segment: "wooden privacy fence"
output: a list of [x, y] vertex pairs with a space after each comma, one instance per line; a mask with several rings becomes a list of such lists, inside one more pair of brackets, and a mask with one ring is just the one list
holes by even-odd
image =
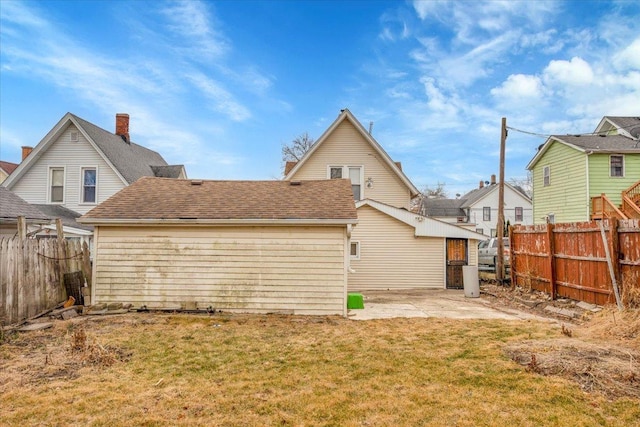
[[640, 291], [640, 220], [610, 220], [573, 223], [547, 224], [528, 226], [515, 226], [511, 228], [511, 275], [512, 285], [535, 289], [550, 294], [552, 298], [563, 297], [602, 305], [616, 302], [616, 285], [622, 295], [638, 295]]
[[53, 307], [67, 298], [67, 293], [64, 284], [64, 275], [72, 272], [81, 271], [89, 285], [91, 277], [91, 269], [88, 246], [77, 241], [61, 239], [43, 239], [39, 240], [14, 238], [10, 239], [2, 238], [0, 242], [0, 323], [9, 324], [16, 323]]

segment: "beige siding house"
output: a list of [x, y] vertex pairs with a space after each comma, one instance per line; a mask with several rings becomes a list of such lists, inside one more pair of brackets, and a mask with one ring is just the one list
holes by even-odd
[[348, 180], [296, 181], [212, 181], [142, 178], [82, 217], [79, 222], [95, 225], [95, 246], [92, 295], [93, 302], [121, 302], [158, 309], [220, 309], [226, 311], [263, 313], [280, 311], [298, 314], [331, 314], [346, 315], [346, 301], [349, 237], [357, 216]]
[[351, 238], [350, 252], [351, 268], [349, 275], [349, 290], [427, 288], [462, 288], [462, 265], [477, 265], [477, 242], [484, 238], [481, 234], [408, 211], [411, 199], [420, 193], [402, 170], [400, 164], [393, 161], [378, 142], [364, 128], [346, 108], [297, 164], [288, 163], [285, 180], [349, 178], [358, 213], [358, 226], [354, 228]]

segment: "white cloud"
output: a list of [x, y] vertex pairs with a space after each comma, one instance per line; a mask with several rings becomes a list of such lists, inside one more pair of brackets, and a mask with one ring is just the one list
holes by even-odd
[[631, 69], [640, 70], [640, 37], [636, 38], [636, 39], [623, 49], [615, 54], [612, 59], [614, 64], [616, 65], [618, 69], [626, 70]]
[[570, 61], [562, 60], [554, 60], [550, 61], [548, 66], [543, 70], [543, 78], [546, 83], [552, 85], [565, 85], [570, 86], [583, 85], [587, 85], [593, 82], [594, 78], [594, 74], [592, 68], [586, 61], [579, 57], [573, 57]]
[[520, 99], [522, 98], [537, 99], [543, 96], [543, 86], [539, 77], [530, 75], [518, 74], [511, 75], [498, 87], [491, 89], [490, 93], [497, 98], [505, 98]]
[[251, 114], [247, 107], [238, 102], [230, 92], [223, 88], [220, 83], [200, 73], [193, 73], [185, 76], [188, 80], [210, 100], [212, 101], [211, 108], [215, 111], [221, 113], [235, 121], [243, 121], [251, 117]]

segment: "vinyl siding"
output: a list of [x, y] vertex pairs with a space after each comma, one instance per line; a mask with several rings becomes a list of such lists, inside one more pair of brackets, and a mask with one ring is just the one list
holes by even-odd
[[345, 261], [346, 227], [250, 227], [97, 227], [93, 298], [95, 302], [120, 302], [153, 308], [179, 308], [194, 304], [202, 310], [210, 307], [227, 311], [252, 312], [267, 312], [290, 310], [297, 314], [345, 314]]
[[[362, 185], [362, 199], [371, 199], [394, 206], [408, 208], [410, 201], [410, 191], [391, 169], [387, 166], [377, 153], [349, 121], [344, 120], [301, 167], [292, 178], [297, 180], [316, 179], [328, 179], [328, 166], [364, 166], [364, 181]], [[365, 181], [372, 177], [373, 183], [373, 188], [366, 188]]]
[[[555, 141], [533, 167], [533, 219], [536, 224], [546, 222], [546, 216], [550, 213], [555, 213], [555, 222], [566, 222], [585, 221], [589, 219], [589, 200], [587, 196], [586, 154]], [[543, 186], [543, 166], [551, 166], [550, 185], [546, 187]]]
[[[11, 189], [13, 191], [29, 203], [48, 204], [49, 167], [65, 167], [64, 200], [62, 205], [70, 209], [83, 214], [93, 208], [97, 204], [81, 204], [81, 197], [82, 192], [81, 185], [82, 167], [97, 167], [97, 203], [102, 202], [126, 186], [108, 164], [78, 130], [74, 125], [70, 125], [30, 167]], [[70, 135], [72, 131], [78, 131], [78, 141], [71, 141]]]
[[610, 177], [610, 154], [601, 154], [597, 153], [589, 156], [589, 187], [590, 197], [598, 196], [604, 193], [615, 205], [620, 206], [621, 202], [621, 192], [628, 188], [640, 179], [640, 154], [624, 154], [624, 177]]
[[445, 287], [445, 238], [436, 237], [415, 237], [414, 228], [368, 206], [363, 206], [358, 209], [359, 224], [353, 229], [351, 241], [360, 241], [360, 260], [351, 260], [351, 266], [355, 273], [349, 273], [349, 291], [378, 289], [436, 288], [441, 289]]
[[[477, 224], [475, 228], [482, 228], [485, 235], [489, 236], [491, 229], [497, 229], [499, 191], [497, 187], [496, 189], [488, 194], [482, 199], [470, 206], [469, 222]], [[504, 208], [505, 222], [508, 221], [512, 225], [518, 224], [527, 225], [533, 224], [533, 208], [531, 202], [509, 187], [505, 185], [504, 198]], [[491, 220], [487, 222], [483, 221], [483, 207], [487, 206], [491, 208]], [[515, 207], [523, 207], [523, 221], [515, 221]]]

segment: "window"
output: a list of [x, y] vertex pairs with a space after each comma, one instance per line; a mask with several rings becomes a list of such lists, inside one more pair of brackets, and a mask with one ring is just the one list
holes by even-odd
[[550, 184], [550, 166], [545, 166], [543, 169], [543, 186], [549, 186]]
[[96, 191], [97, 173], [96, 168], [82, 168], [82, 203], [96, 203]]
[[79, 142], [78, 131], [71, 131], [70, 134], [70, 140], [73, 142]]
[[350, 258], [353, 259], [360, 259], [360, 242], [356, 241], [350, 243]]
[[[477, 233], [484, 234], [483, 228], [476, 228], [476, 230], [475, 230]], [[486, 247], [486, 243], [485, 241], [485, 245]]]
[[491, 219], [491, 208], [489, 207], [483, 207], [483, 221], [490, 221]]
[[492, 228], [490, 231], [490, 235], [493, 237], [496, 237], [497, 235], [497, 230]]
[[352, 189], [355, 200], [360, 200], [363, 198], [362, 191], [362, 167], [358, 166], [330, 166], [328, 174], [330, 179], [339, 179], [347, 177], [351, 180]]
[[50, 168], [50, 203], [63, 203], [64, 199], [64, 168], [60, 167]]
[[610, 177], [624, 177], [624, 155], [610, 155]]
[[521, 207], [515, 207], [515, 221], [523, 221], [523, 208]]

